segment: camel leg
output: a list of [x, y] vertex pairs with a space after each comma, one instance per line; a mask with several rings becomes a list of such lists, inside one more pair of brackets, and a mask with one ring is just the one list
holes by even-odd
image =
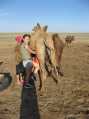
[[41, 72], [42, 71], [38, 70], [39, 82], [40, 80], [39, 91], [40, 91], [42, 87], [42, 81]]
[[56, 68], [58, 72], [58, 73], [60, 76], [64, 76], [61, 64], [59, 64], [61, 65], [56, 67]]
[[67, 45], [68, 49], [69, 47], [69, 42]]
[[57, 83], [58, 83], [58, 72], [55, 66], [52, 65], [52, 63], [46, 61], [45, 67], [47, 72], [47, 76], [51, 76], [53, 80]]
[[53, 67], [51, 71], [51, 76], [56, 84], [58, 83], [58, 78], [57, 71], [56, 67]]
[[46, 77], [47, 77], [45, 68], [42, 68], [41, 73], [40, 71], [41, 76], [40, 74], [41, 78], [39, 79], [43, 79], [41, 81], [41, 86], [40, 84], [41, 88], [40, 91], [40, 95], [44, 95], [45, 90], [46, 92], [45, 85]]
[[57, 61], [56, 69], [59, 77], [59, 75], [62, 76], [63, 76], [63, 72], [61, 64], [61, 60], [63, 51], [63, 49], [59, 49], [60, 53], [61, 54], [58, 53], [56, 57]]

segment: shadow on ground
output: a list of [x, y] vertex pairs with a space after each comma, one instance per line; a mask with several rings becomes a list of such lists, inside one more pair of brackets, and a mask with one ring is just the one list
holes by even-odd
[[35, 85], [33, 80], [31, 80], [30, 83], [33, 87], [34, 88], [27, 88], [23, 87], [22, 91], [21, 100], [20, 115], [20, 119], [40, 119], [40, 116], [38, 107], [38, 103], [36, 90]]

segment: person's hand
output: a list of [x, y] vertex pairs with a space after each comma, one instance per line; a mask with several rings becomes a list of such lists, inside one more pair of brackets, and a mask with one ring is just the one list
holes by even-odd
[[20, 85], [21, 85], [21, 83], [19, 79], [17, 79], [17, 84]]
[[24, 80], [22, 78], [20, 81], [21, 85], [25, 84], [24, 83]]

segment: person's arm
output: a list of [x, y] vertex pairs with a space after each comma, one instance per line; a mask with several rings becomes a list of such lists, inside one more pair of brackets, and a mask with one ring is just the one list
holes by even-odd
[[36, 54], [36, 52], [29, 47], [31, 46], [26, 46], [25, 48], [32, 54]]
[[35, 54], [37, 53], [29, 47], [28, 50], [30, 53]]

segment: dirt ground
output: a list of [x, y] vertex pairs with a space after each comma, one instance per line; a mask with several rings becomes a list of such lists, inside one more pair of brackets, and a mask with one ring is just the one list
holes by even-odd
[[[89, 119], [89, 40], [76, 40], [78, 41], [74, 41], [70, 47], [65, 47], [63, 54], [62, 60], [62, 64], [64, 75], [64, 77], [59, 77], [59, 83], [56, 85], [54, 81], [52, 79], [48, 78], [47, 83], [46, 81], [45, 86], [47, 90], [46, 94], [44, 96], [40, 96], [36, 94], [35, 89], [34, 91], [30, 90], [27, 91], [16, 84], [17, 83], [13, 84], [11, 88], [1, 93], [0, 94], [0, 119], [20, 119], [20, 117], [21, 113], [23, 115], [25, 109], [23, 108], [26, 108], [29, 116], [31, 109], [35, 101], [35, 107], [33, 112], [35, 116], [35, 110], [37, 110], [40, 116], [40, 117], [34, 116], [36, 117], [29, 117], [27, 118], [23, 116], [21, 119]], [[3, 64], [0, 71], [8, 71], [12, 72], [13, 76], [15, 74], [15, 70], [14, 53], [14, 42], [12, 42], [0, 41], [0, 61], [3, 60], [4, 62], [4, 66]], [[26, 98], [27, 95], [27, 100]]]

